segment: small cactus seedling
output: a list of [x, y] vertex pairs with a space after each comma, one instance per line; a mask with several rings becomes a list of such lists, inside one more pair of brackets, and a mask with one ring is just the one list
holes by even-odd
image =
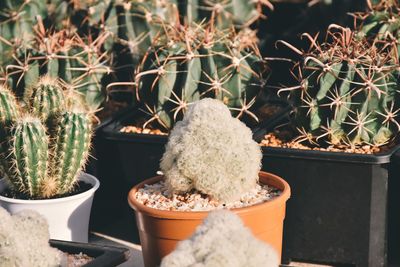
[[299, 71], [299, 85], [281, 89], [280, 93], [288, 91], [297, 108], [295, 122], [300, 132], [297, 142], [307, 141], [312, 144], [323, 144], [342, 145], [354, 147], [367, 144], [378, 146], [386, 144], [400, 131], [400, 125], [397, 118], [399, 111], [399, 88], [397, 80], [397, 59], [393, 59], [388, 51], [371, 44], [365, 39], [358, 36], [352, 30], [335, 25], [331, 25], [328, 31], [328, 36], [331, 40], [318, 45], [316, 39], [307, 34], [303, 35], [311, 41], [311, 46], [309, 52], [302, 52], [286, 43], [302, 56], [303, 60], [296, 65]]
[[245, 125], [236, 118], [231, 117], [229, 110], [222, 102], [215, 99], [205, 98], [190, 105], [182, 121], [178, 122], [171, 132], [160, 166], [165, 176], [165, 181], [169, 191], [180, 193], [195, 189], [216, 199], [225, 202], [239, 199], [242, 194], [251, 190], [256, 186], [262, 156], [260, 148], [252, 138], [252, 133]]
[[[91, 116], [85, 111], [68, 104], [70, 96], [63, 91], [57, 81], [46, 76], [41, 79], [37, 86], [29, 90], [25, 98], [27, 104], [19, 106], [8, 89], [2, 88], [0, 92], [1, 101], [3, 95], [8, 97], [7, 108], [13, 112], [8, 111], [8, 119], [0, 122], [2, 128], [11, 127], [9, 131], [2, 131], [2, 149], [1, 160], [4, 170], [13, 190], [18, 192], [29, 198], [39, 199], [52, 197], [58, 195], [64, 195], [72, 191], [77, 181], [78, 176], [88, 156], [91, 137]], [[0, 101], [0, 106], [3, 115], [3, 102]], [[18, 110], [23, 110], [22, 115]]]

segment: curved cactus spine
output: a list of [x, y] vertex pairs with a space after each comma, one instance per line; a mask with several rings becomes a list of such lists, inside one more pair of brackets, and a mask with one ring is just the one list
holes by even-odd
[[75, 184], [78, 174], [87, 158], [89, 153], [89, 149], [91, 138], [91, 121], [89, 116], [85, 113], [77, 111], [67, 111], [62, 114], [59, 120], [56, 131], [56, 138], [53, 150], [53, 156], [51, 164], [52, 168], [51, 172], [53, 177], [57, 177], [59, 184], [59, 193], [63, 194], [70, 191]]
[[7, 176], [12, 181], [13, 185], [17, 187], [19, 191], [23, 192], [32, 197], [41, 197], [42, 193], [41, 187], [42, 187], [47, 175], [48, 157], [48, 138], [46, 134], [46, 131], [40, 120], [37, 118], [26, 116], [17, 122], [12, 132], [10, 154], [10, 159], [12, 162], [12, 175]]
[[65, 110], [65, 99], [64, 95], [63, 90], [56, 79], [53, 79], [48, 76], [45, 76], [40, 79], [38, 84], [32, 88], [30, 93], [25, 96], [30, 107], [32, 114], [39, 117], [43, 122], [47, 122], [51, 118], [57, 115]]

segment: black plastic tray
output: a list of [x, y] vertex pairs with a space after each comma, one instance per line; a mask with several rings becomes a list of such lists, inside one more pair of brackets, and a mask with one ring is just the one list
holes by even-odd
[[114, 267], [128, 260], [130, 255], [129, 254], [129, 249], [117, 247], [98, 245], [86, 243], [64, 241], [51, 239], [49, 242], [51, 246], [60, 250], [67, 253], [73, 254], [77, 254], [82, 253], [94, 258], [93, 260], [86, 264], [81, 267]]

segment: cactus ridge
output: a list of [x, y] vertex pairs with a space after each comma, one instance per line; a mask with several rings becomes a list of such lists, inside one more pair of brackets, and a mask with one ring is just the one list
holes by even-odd
[[391, 52], [370, 44], [367, 39], [358, 37], [357, 33], [337, 25], [331, 25], [328, 32], [329, 36], [333, 37], [333, 41], [320, 44], [316, 43], [313, 37], [306, 35], [312, 42], [310, 50], [302, 53], [303, 60], [296, 65], [299, 74], [297, 78], [299, 82], [298, 86], [281, 89], [279, 93], [290, 90], [290, 96], [297, 108], [295, 121], [300, 133], [296, 141], [310, 143], [314, 145], [324, 144], [351, 147], [366, 145], [380, 146], [389, 143], [400, 130], [397, 116], [400, 111], [399, 100], [399, 91], [396, 59], [390, 56]]

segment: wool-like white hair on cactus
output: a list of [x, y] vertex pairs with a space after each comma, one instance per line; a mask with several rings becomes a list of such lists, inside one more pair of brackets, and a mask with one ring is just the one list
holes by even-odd
[[0, 206], [0, 267], [14, 267], [18, 266], [41, 267], [53, 267], [60, 266], [61, 262], [61, 253], [56, 249], [49, 246], [49, 234], [47, 221], [42, 216], [36, 212], [28, 210], [22, 211], [12, 216], [4, 209]]
[[177, 244], [177, 249], [162, 259], [161, 267], [257, 267], [277, 267], [279, 264], [278, 256], [275, 250], [269, 245], [255, 238], [251, 232], [251, 230], [244, 226], [240, 218], [235, 214], [227, 210], [220, 210], [209, 213], [209, 215], [190, 238]]
[[258, 180], [258, 173], [260, 169], [262, 155], [260, 147], [252, 138], [252, 131], [237, 119], [232, 117], [228, 108], [221, 102], [215, 99], [205, 98], [192, 104], [189, 108], [182, 121], [178, 122], [170, 133], [169, 140], [160, 165], [166, 179], [166, 184], [171, 192], [187, 192], [194, 188], [203, 193], [224, 202], [239, 199], [241, 195], [255, 187]]

